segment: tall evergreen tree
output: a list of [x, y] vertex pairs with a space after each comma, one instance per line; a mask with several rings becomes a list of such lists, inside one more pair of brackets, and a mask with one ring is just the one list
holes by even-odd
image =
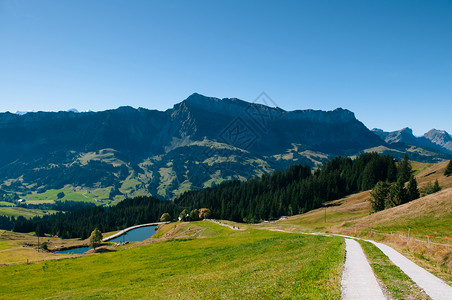
[[420, 196], [420, 191], [419, 193], [417, 182], [413, 175], [408, 183], [407, 190], [407, 201], [411, 201], [419, 198]]
[[448, 164], [444, 173], [445, 176], [449, 176], [452, 175], [452, 159], [451, 159]]
[[397, 178], [399, 182], [403, 183], [407, 182], [410, 178], [412, 173], [412, 168], [411, 164], [407, 155], [405, 153], [404, 159], [399, 163], [397, 168], [398, 170], [398, 178]]
[[392, 184], [389, 190], [388, 196], [386, 200], [385, 208], [389, 208], [397, 206], [403, 204], [407, 202], [407, 198], [406, 191], [402, 182], [398, 180], [398, 182]]
[[379, 182], [378, 182], [374, 188], [371, 193], [370, 203], [371, 207], [371, 212], [377, 212], [385, 209], [386, 201], [389, 192], [390, 186], [387, 182], [381, 181]]

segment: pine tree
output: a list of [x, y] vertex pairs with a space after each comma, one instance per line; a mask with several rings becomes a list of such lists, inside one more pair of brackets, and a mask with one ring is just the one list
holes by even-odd
[[411, 177], [412, 169], [411, 164], [407, 155], [405, 154], [404, 158], [399, 164], [397, 168], [398, 170], [398, 181], [402, 183], [403, 183], [407, 182], [410, 178]]
[[441, 188], [439, 184], [438, 180], [435, 180], [434, 184], [433, 185], [430, 181], [425, 188], [425, 192], [427, 195], [435, 193], [441, 190]]
[[379, 181], [374, 188], [371, 193], [370, 203], [372, 212], [377, 212], [385, 209], [386, 200], [389, 192], [390, 185], [387, 182]]
[[400, 182], [393, 183], [390, 188], [389, 191], [388, 198], [387, 196], [385, 208], [389, 208], [397, 206], [407, 202], [407, 200], [406, 202], [407, 196], [406, 191], [402, 183], [399, 181]]
[[437, 179], [436, 179], [434, 184], [433, 187], [432, 192], [435, 193], [441, 190], [441, 188]]
[[419, 198], [420, 196], [416, 179], [412, 176], [408, 184], [407, 189], [407, 201], [411, 201]]
[[452, 175], [452, 159], [451, 159], [448, 164], [445, 171], [444, 175], [447, 176], [448, 176]]

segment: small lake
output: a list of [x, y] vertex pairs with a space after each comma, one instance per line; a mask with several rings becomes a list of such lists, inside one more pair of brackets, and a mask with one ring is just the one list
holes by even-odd
[[[141, 227], [133, 229], [127, 232], [120, 236], [108, 241], [109, 242], [119, 243], [120, 242], [129, 242], [142, 241], [149, 238], [155, 234], [157, 226], [147, 226], [145, 227]], [[54, 253], [65, 254], [82, 254], [86, 252], [91, 249], [88, 247], [81, 247], [79, 248], [75, 248], [67, 250], [57, 251]]]
[[56, 251], [55, 253], [62, 254], [82, 254], [86, 252], [91, 249], [88, 247], [79, 247], [81, 248], [76, 248], [65, 250], [60, 251]]
[[108, 241], [109, 242], [116, 242], [114, 243], [123, 242], [129, 242], [142, 241], [149, 238], [155, 234], [157, 226], [147, 226], [145, 227], [136, 228], [132, 230], [131, 230], [120, 236]]

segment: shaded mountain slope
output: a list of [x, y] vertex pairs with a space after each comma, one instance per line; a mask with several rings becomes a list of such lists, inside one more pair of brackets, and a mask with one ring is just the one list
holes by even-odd
[[[150, 194], [165, 198], [171, 198], [187, 190], [202, 188], [228, 180], [241, 180], [273, 171], [287, 169], [293, 162], [317, 167], [330, 158], [339, 155], [354, 155], [370, 149], [385, 147], [402, 156], [406, 149], [391, 147], [357, 120], [352, 112], [340, 108], [329, 112], [309, 110], [285, 111], [281, 109], [235, 99], [220, 99], [194, 94], [166, 111], [127, 107], [98, 112], [35, 112], [23, 114], [0, 113], [0, 189], [14, 198], [23, 197], [30, 200], [30, 194], [43, 193], [49, 189], [63, 189], [84, 195], [85, 191], [103, 194], [96, 199], [102, 203], [114, 203], [127, 196]], [[439, 158], [435, 153], [414, 153], [422, 160], [433, 161]], [[32, 199], [45, 199], [33, 196]], [[438, 159], [449, 159], [445, 156]]]

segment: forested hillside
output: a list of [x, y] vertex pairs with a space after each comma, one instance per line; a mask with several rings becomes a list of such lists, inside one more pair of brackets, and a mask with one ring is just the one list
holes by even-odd
[[241, 222], [255, 222], [276, 219], [283, 215], [300, 214], [321, 206], [324, 202], [337, 199], [349, 194], [370, 189], [379, 181], [394, 181], [397, 176], [397, 170], [393, 156], [383, 156], [373, 153], [371, 154], [362, 154], [353, 160], [347, 157], [337, 157], [327, 163], [321, 168], [312, 173], [309, 167], [297, 165], [291, 167], [284, 172], [276, 172], [270, 175], [264, 175], [258, 179], [252, 179], [242, 183], [238, 181], [229, 182], [213, 188], [185, 193], [174, 202], [180, 206], [193, 208], [206, 207], [211, 209], [214, 217]]

